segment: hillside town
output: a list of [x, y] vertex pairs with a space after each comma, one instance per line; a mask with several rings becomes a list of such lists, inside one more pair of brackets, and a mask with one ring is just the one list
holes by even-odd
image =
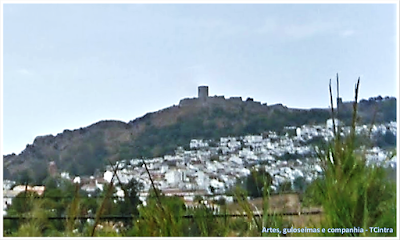
[[[323, 125], [295, 127], [286, 127], [284, 134], [279, 135], [273, 131], [259, 135], [251, 135], [236, 137], [223, 137], [216, 141], [201, 139], [191, 139], [190, 144], [190, 149], [177, 148], [174, 155], [168, 155], [151, 159], [137, 159], [123, 160], [116, 162], [114, 166], [108, 166], [102, 176], [72, 176], [66, 172], [59, 173], [60, 177], [80, 185], [81, 190], [86, 191], [89, 195], [97, 191], [103, 191], [105, 184], [112, 181], [126, 183], [133, 178], [144, 185], [139, 195], [142, 202], [146, 206], [146, 198], [152, 186], [149, 175], [144, 164], [145, 162], [155, 186], [168, 196], [181, 196], [189, 206], [193, 201], [195, 196], [215, 195], [217, 199], [222, 196], [229, 202], [233, 197], [223, 196], [238, 180], [247, 176], [251, 169], [258, 169], [262, 167], [273, 177], [272, 191], [279, 191], [281, 185], [286, 182], [290, 182], [292, 190], [296, 190], [293, 183], [297, 179], [302, 179], [305, 183], [309, 183], [322, 174], [323, 170], [315, 153], [319, 150], [317, 145], [311, 143], [318, 139], [325, 142], [333, 138], [333, 122], [331, 118]], [[15, 186], [15, 182], [5, 179], [3, 183], [3, 214], [16, 195], [25, 190], [34, 191], [42, 196], [45, 186]], [[391, 156], [391, 152], [375, 146], [370, 149], [366, 149], [367, 160], [368, 164], [382, 165], [386, 167], [395, 168], [397, 164], [397, 156]], [[356, 134], [386, 134], [387, 131], [396, 136], [397, 132], [397, 126], [396, 121], [384, 124], [369, 126], [365, 125], [356, 127]], [[54, 161], [49, 166], [49, 173], [54, 176], [58, 174]], [[342, 126], [341, 135], [349, 134], [350, 127]], [[125, 192], [117, 186], [116, 196], [123, 197]], [[114, 169], [116, 169], [117, 177], [113, 177]], [[339, 121], [335, 119], [336, 125], [340, 125]]]

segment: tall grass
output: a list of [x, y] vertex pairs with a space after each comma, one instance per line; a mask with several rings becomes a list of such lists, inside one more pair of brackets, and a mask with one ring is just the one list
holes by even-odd
[[262, 209], [255, 212], [250, 203], [248, 199], [247, 194], [243, 189], [237, 188], [235, 189], [234, 194], [235, 198], [237, 199], [238, 203], [242, 210], [242, 212], [246, 214], [247, 218], [246, 220], [248, 227], [247, 231], [243, 236], [261, 236], [276, 237], [283, 236], [282, 232], [273, 233], [269, 232], [263, 232], [263, 228], [278, 228], [282, 230], [282, 228], [289, 225], [288, 221], [284, 221], [283, 217], [278, 213], [269, 211], [269, 200], [270, 198], [269, 183], [265, 182], [263, 187], [259, 189], [262, 193]]
[[79, 185], [77, 184], [75, 184], [74, 198], [67, 211], [68, 215], [66, 223], [65, 223], [67, 227], [66, 230], [67, 237], [68, 236], [73, 236], [75, 235], [73, 232], [75, 228], [76, 222], [76, 220], [75, 220], [78, 215], [79, 209], [79, 193], [78, 195], [79, 189]]
[[[35, 218], [35, 221], [27, 221], [21, 224], [16, 235], [16, 236], [27, 237], [38, 237], [42, 236], [42, 233], [45, 228], [49, 227], [49, 222], [47, 218], [47, 214], [43, 211], [42, 201], [36, 201], [35, 200], [35, 205], [33, 205], [33, 209], [27, 214], [27, 217], [30, 217]], [[33, 199], [28, 199], [28, 201], [34, 201]]]
[[[355, 88], [355, 97], [353, 105], [353, 114], [350, 134], [341, 138], [341, 128], [334, 123], [333, 128], [334, 134], [334, 138], [327, 148], [319, 152], [318, 155], [324, 170], [324, 174], [323, 178], [317, 181], [312, 196], [318, 202], [323, 206], [324, 216], [323, 228], [348, 228], [359, 227], [369, 231], [361, 233], [344, 233], [343, 236], [396, 236], [396, 183], [390, 180], [386, 177], [387, 171], [383, 167], [377, 166], [367, 166], [365, 152], [358, 151], [355, 147], [355, 140], [357, 120], [357, 108], [360, 79], [358, 79]], [[369, 227], [380, 227], [393, 228], [394, 233], [371, 233]], [[327, 232], [323, 235], [336, 236], [342, 236], [342, 233], [329, 233]], [[330, 90], [331, 104], [332, 102], [332, 96], [331, 85], [329, 85]], [[332, 105], [332, 118], [336, 117]]]

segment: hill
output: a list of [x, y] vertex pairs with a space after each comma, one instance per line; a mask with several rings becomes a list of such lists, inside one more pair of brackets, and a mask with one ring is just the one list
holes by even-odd
[[[173, 152], [178, 145], [187, 148], [190, 140], [194, 138], [215, 139], [225, 136], [237, 136], [249, 134], [259, 134], [271, 130], [279, 132], [286, 126], [300, 126], [306, 124], [324, 124], [331, 115], [330, 109], [293, 109], [280, 104], [270, 106], [256, 102], [249, 98], [243, 102], [241, 98], [207, 97], [201, 96], [199, 92], [199, 98], [181, 100], [179, 104], [156, 112], [150, 113], [127, 123], [118, 121], [100, 121], [88, 127], [74, 130], [65, 130], [55, 136], [51, 135], [39, 136], [18, 155], [13, 154], [4, 156], [4, 179], [20, 180], [29, 176], [35, 183], [40, 184], [47, 175], [48, 162], [55, 161], [59, 171], [67, 171], [73, 175], [92, 175], [103, 170], [108, 161], [113, 162], [120, 159], [147, 158], [162, 156]], [[396, 121], [396, 98], [384, 98], [378, 97], [367, 100], [361, 100], [359, 107], [360, 123], [371, 123], [374, 118], [376, 123], [392, 121]], [[351, 120], [352, 106], [351, 102], [340, 103], [340, 113], [338, 117], [346, 123]]]

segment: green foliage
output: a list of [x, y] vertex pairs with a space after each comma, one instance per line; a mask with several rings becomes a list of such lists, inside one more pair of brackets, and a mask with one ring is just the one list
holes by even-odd
[[20, 215], [32, 211], [32, 210], [35, 205], [35, 200], [39, 197], [37, 193], [35, 192], [29, 191], [25, 191], [20, 193], [13, 199], [12, 204], [9, 208], [9, 210]]
[[30, 170], [31, 172], [31, 180], [30, 184], [33, 185], [41, 185], [45, 178], [46, 179], [48, 176], [48, 168], [47, 161], [43, 161], [42, 159], [37, 159]]
[[[49, 177], [45, 181], [46, 189], [42, 196], [39, 196], [34, 192], [29, 191], [18, 194], [13, 200], [12, 204], [7, 210], [7, 216], [15, 216], [34, 217], [35, 220], [24, 220], [20, 219], [12, 220], [5, 220], [4, 229], [4, 233], [8, 236], [76, 236], [77, 234], [71, 232], [75, 229], [80, 229], [81, 233], [89, 235], [91, 228], [81, 222], [72, 220], [77, 216], [85, 216], [98, 211], [100, 205], [103, 206], [102, 214], [119, 215], [137, 214], [136, 206], [139, 202], [137, 194], [141, 186], [136, 181], [132, 181], [127, 184], [123, 184], [127, 194], [125, 200], [112, 201], [104, 192], [100, 194], [105, 198], [91, 198], [79, 191], [79, 186], [75, 185], [64, 179]], [[95, 235], [109, 236], [117, 233], [110, 233], [109, 229], [103, 229]], [[56, 220], [48, 221], [47, 217], [67, 217], [67, 220]], [[105, 190], [109, 187], [105, 185]], [[114, 188], [111, 192], [115, 192]]]
[[190, 228], [185, 235], [188, 236], [196, 236], [207, 237], [212, 236], [219, 237], [224, 236], [228, 233], [229, 229], [224, 223], [223, 219], [213, 219], [212, 217], [214, 214], [214, 209], [203, 204], [199, 204], [198, 206], [193, 209], [190, 209], [187, 213], [194, 216], [193, 219], [193, 224], [190, 225]]
[[297, 177], [293, 182], [293, 189], [297, 192], [304, 193], [304, 192], [306, 189], [308, 184], [307, 183], [304, 177]]
[[378, 133], [374, 138], [375, 146], [377, 146], [381, 148], [387, 148], [396, 147], [396, 144], [397, 140], [395, 134], [388, 130], [384, 133]]
[[199, 203], [201, 203], [203, 201], [203, 197], [202, 197], [198, 195], [197, 194], [194, 198], [194, 202]]
[[216, 199], [214, 203], [220, 206], [224, 206], [228, 203], [226, 203], [226, 199], [224, 197], [220, 197], [217, 201]]
[[[139, 213], [137, 206], [142, 202], [139, 199], [138, 195], [141, 190], [142, 190], [143, 186], [143, 185], [138, 182], [134, 179], [131, 179], [128, 183], [124, 184], [118, 184], [124, 191], [124, 198], [122, 199], [116, 199], [116, 201], [113, 207], [113, 209], [112, 214], [116, 215], [120, 215], [129, 216], [129, 215], [138, 217]], [[122, 221], [124, 225], [128, 228], [132, 228], [132, 221], [131, 221], [127, 219]]]
[[34, 221], [30, 220], [24, 220], [22, 219], [5, 221], [4, 230], [6, 235], [15, 236], [38, 237], [43, 236], [44, 233], [54, 228], [53, 224], [47, 219], [48, 216], [52, 216], [52, 213], [48, 211], [44, 208], [46, 202], [39, 198], [39, 196], [35, 192], [31, 192], [22, 192], [15, 197], [12, 204], [7, 211], [8, 215], [26, 217], [35, 219]]
[[59, 158], [55, 159], [55, 161], [59, 169], [67, 170], [70, 174], [79, 176], [86, 175], [93, 175], [97, 168], [98, 169], [103, 170], [106, 164], [106, 159], [109, 155], [105, 141], [104, 132], [100, 131], [96, 131], [94, 132], [83, 136], [84, 140], [81, 144], [77, 145], [72, 145], [68, 150], [61, 153]]
[[16, 179], [16, 182], [21, 184], [24, 185], [31, 184], [33, 182], [33, 178], [32, 174], [33, 175], [32, 171], [28, 170], [29, 169], [25, 169], [21, 171], [19, 175]]
[[185, 207], [184, 203], [180, 198], [176, 197], [167, 197], [162, 194], [158, 191], [157, 195], [152, 189], [146, 201], [147, 202], [146, 207], [139, 207], [139, 214], [140, 218], [136, 222], [130, 234], [137, 236], [182, 236], [184, 227], [181, 217], [185, 212]]
[[46, 190], [48, 191], [50, 190], [57, 189], [58, 185], [57, 180], [57, 178], [50, 176], [47, 177], [47, 178], [43, 180], [42, 184], [44, 185]]
[[281, 183], [279, 187], [279, 191], [282, 192], [290, 192], [292, 190], [292, 186], [291, 182], [287, 181], [286, 181], [282, 183]]
[[248, 195], [254, 198], [261, 197], [263, 196], [263, 193], [264, 189], [269, 189], [269, 188], [272, 184], [272, 179], [271, 175], [267, 172], [266, 173], [265, 168], [261, 168], [257, 170], [255, 169], [251, 170], [250, 174], [245, 178], [245, 184]]
[[243, 189], [237, 186], [233, 191], [234, 198], [241, 208], [242, 212], [246, 214], [248, 218], [243, 218], [248, 224], [243, 226], [239, 231], [239, 236], [269, 236], [278, 237], [282, 235], [279, 233], [262, 233], [263, 227], [281, 228], [289, 226], [287, 222], [283, 220], [282, 216], [279, 216], [274, 213], [271, 214], [269, 211], [269, 206], [270, 192], [269, 188], [265, 187], [262, 190], [262, 196], [261, 194], [262, 202], [262, 208], [261, 210], [263, 215], [262, 217], [258, 215], [259, 213], [255, 212], [252, 208], [253, 204], [250, 203], [247, 199], [247, 192]]
[[323, 207], [326, 215], [326, 226], [335, 226], [341, 228], [356, 226], [366, 228], [372, 226], [381, 226], [377, 223], [384, 221], [387, 227], [391, 227], [396, 230], [396, 223], [395, 219], [396, 213], [396, 189], [394, 180], [391, 182], [386, 179], [386, 170], [381, 167], [368, 167], [365, 163], [365, 159], [355, 153], [345, 145], [339, 145], [337, 141], [335, 149], [331, 148], [325, 156], [325, 174], [323, 178], [315, 183], [312, 197], [316, 203], [320, 203]]
[[[356, 144], [355, 129], [357, 117], [357, 108], [358, 82], [356, 88], [355, 102], [353, 106], [353, 115], [352, 126], [350, 134], [343, 138], [337, 133], [334, 139], [327, 148], [319, 152], [319, 157], [322, 162], [324, 171], [324, 176], [313, 183], [309, 188], [306, 193], [314, 202], [322, 205], [324, 211], [325, 219], [323, 227], [349, 228], [356, 227], [360, 227], [367, 229], [372, 226], [379, 226], [384, 223], [386, 227], [395, 229], [394, 233], [381, 234], [378, 236], [396, 236], [396, 183], [392, 180], [388, 180], [387, 171], [383, 167], [371, 166], [367, 166], [364, 152], [356, 151]], [[376, 234], [370, 232], [361, 234], [357, 233], [345, 233], [343, 236], [373, 236]], [[342, 234], [326, 234], [330, 236], [342, 236]]]
[[[371, 98], [368, 100], [362, 99], [359, 104], [359, 108], [361, 115], [362, 119], [362, 123], [366, 123], [367, 124], [373, 122], [380, 123], [385, 122], [396, 121], [396, 108], [397, 110], [396, 103], [396, 98], [392, 97], [386, 97], [383, 99], [375, 98]], [[365, 115], [363, 112], [370, 113]], [[349, 117], [350, 121], [351, 123], [351, 117]]]

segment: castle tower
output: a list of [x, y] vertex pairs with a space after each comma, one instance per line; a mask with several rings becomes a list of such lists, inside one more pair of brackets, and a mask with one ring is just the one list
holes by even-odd
[[206, 100], [208, 97], [208, 86], [199, 86], [198, 89], [198, 98], [202, 101], [206, 101]]

